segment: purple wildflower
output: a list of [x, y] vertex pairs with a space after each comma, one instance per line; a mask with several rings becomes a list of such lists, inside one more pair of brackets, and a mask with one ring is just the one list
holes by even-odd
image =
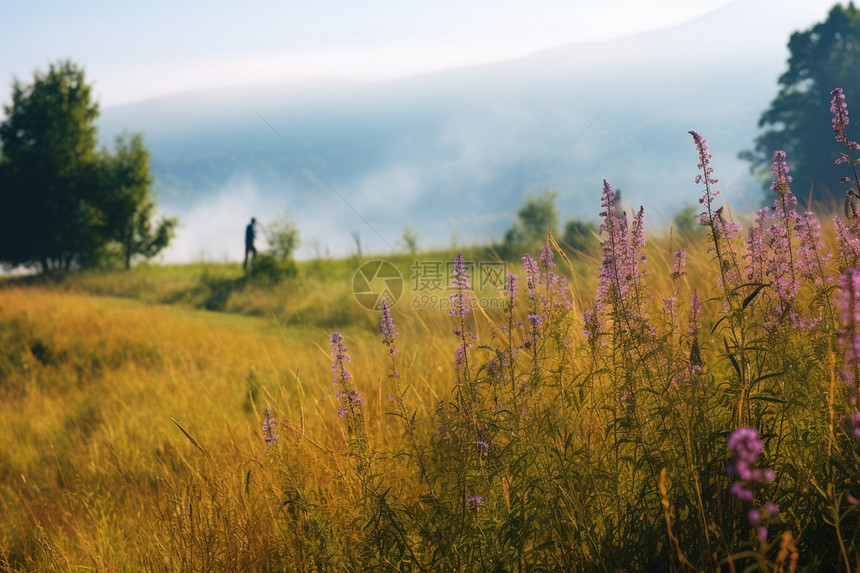
[[535, 298], [537, 286], [541, 284], [539, 265], [528, 253], [523, 257], [521, 258], [524, 268], [529, 298]]
[[[833, 275], [827, 272], [827, 265], [834, 255], [826, 249], [821, 237], [821, 229], [820, 224], [812, 212], [807, 211], [802, 214], [794, 213], [795, 225], [795, 231], [798, 239], [796, 248], [794, 252], [794, 266], [797, 272], [798, 288], [801, 280], [809, 281], [818, 289], [823, 289], [832, 285], [834, 281]], [[791, 321], [792, 328], [796, 330], [810, 330], [816, 327], [823, 319], [821, 315], [824, 309], [818, 308], [818, 316], [803, 316], [797, 309], [792, 309], [789, 314]]]
[[612, 265], [613, 259], [612, 255], [613, 247], [616, 242], [623, 244], [622, 237], [625, 233], [618, 229], [622, 221], [626, 228], [626, 217], [622, 220], [616, 216], [615, 193], [608, 182], [604, 180], [600, 207], [604, 210], [599, 213], [603, 220], [599, 229], [599, 234], [604, 238], [603, 245], [603, 259], [600, 272], [596, 299], [599, 305], [611, 304], [610, 295], [614, 269]]
[[470, 310], [468, 303], [471, 299], [470, 288], [467, 278], [467, 274], [462, 253], [459, 253], [455, 259], [454, 274], [450, 284], [457, 290], [449, 296], [454, 305], [448, 316], [455, 316], [458, 320], [458, 324], [452, 331], [454, 335], [460, 337], [461, 343], [454, 353], [455, 366], [467, 365], [467, 350], [477, 337], [471, 333], [465, 331], [465, 322]]
[[361, 395], [352, 384], [352, 376], [346, 368], [345, 363], [350, 361], [346, 347], [343, 343], [344, 337], [337, 332], [332, 332], [330, 336], [333, 363], [331, 369], [338, 374], [333, 383], [340, 388], [335, 396], [341, 401], [338, 413], [339, 418], [343, 418], [347, 414], [347, 423], [350, 434], [361, 431], [363, 416], [363, 400]]
[[344, 391], [339, 391], [335, 396], [341, 400], [342, 405], [338, 412], [338, 417], [342, 418], [345, 413], [349, 411], [358, 411], [358, 408], [364, 404], [361, 394], [355, 389]]
[[834, 219], [834, 225], [839, 245], [840, 263], [841, 270], [856, 266], [860, 261], [860, 239], [856, 226], [849, 226], [844, 223], [840, 217], [836, 216]]
[[756, 483], [772, 482], [775, 478], [772, 469], [755, 467], [757, 458], [764, 451], [764, 446], [756, 429], [745, 427], [737, 428], [731, 435], [728, 444], [734, 455], [734, 462], [729, 466], [728, 474], [738, 476], [739, 480], [734, 482], [730, 487], [730, 492], [737, 500], [750, 503], [753, 499], [752, 485]]
[[338, 377], [332, 381], [336, 384], [340, 381], [346, 382], [352, 379], [352, 376], [346, 368], [345, 363], [350, 361], [350, 357], [346, 354], [347, 348], [343, 343], [344, 337], [337, 332], [332, 332], [330, 336], [332, 365], [331, 370], [338, 373]]
[[753, 492], [749, 489], [744, 486], [742, 482], [734, 482], [730, 487], [730, 492], [734, 497], [740, 501], [749, 502], [753, 500]]
[[855, 409], [853, 414], [843, 421], [847, 427], [850, 434], [855, 437], [860, 438], [860, 411]]
[[686, 273], [685, 266], [686, 268], [686, 256], [687, 254], [685, 249], [680, 249], [674, 253], [673, 258], [673, 267], [672, 274], [673, 278], [678, 278]]
[[392, 355], [396, 354], [397, 350], [395, 344], [395, 337], [400, 334], [396, 331], [389, 307], [385, 301], [382, 301], [381, 323], [380, 327], [383, 338], [383, 343], [389, 347], [389, 353]]
[[[788, 184], [792, 181], [792, 177], [788, 175], [789, 169], [786, 159], [786, 152], [781, 150], [773, 151], [771, 171], [775, 178], [771, 185], [770, 189], [781, 196], [787, 195], [790, 190]], [[796, 198], [793, 203], [796, 204]]]
[[[846, 193], [845, 204], [846, 217], [853, 218], [857, 216], [856, 200], [860, 195], [860, 181], [856, 168], [856, 162], [853, 157], [853, 151], [860, 148], [860, 144], [847, 138], [846, 128], [849, 123], [848, 111], [844, 93], [841, 88], [836, 88], [831, 92], [832, 98], [830, 111], [833, 115], [832, 124], [835, 140], [844, 144], [846, 149], [835, 162], [836, 164], [847, 163], [851, 165], [855, 186]], [[848, 177], [843, 177], [840, 182], [847, 183], [852, 180]]]
[[476, 443], [479, 452], [481, 456], [486, 457], [489, 453], [490, 445], [484, 441], [478, 440]]
[[842, 312], [841, 321], [844, 327], [840, 332], [840, 343], [843, 347], [845, 354], [844, 364], [846, 368], [855, 368], [860, 366], [860, 268], [853, 267], [846, 270], [840, 278], [839, 283], [842, 290], [842, 294], [839, 300], [839, 306]]
[[731, 473], [738, 475], [741, 479], [748, 480], [754, 479], [751, 467], [755, 462], [756, 458], [763, 452], [764, 447], [763, 443], [759, 437], [758, 431], [752, 428], [742, 427], [734, 431], [729, 438], [728, 446], [733, 452], [736, 459]]
[[635, 274], [639, 276], [639, 265], [647, 263], [644, 249], [646, 241], [645, 237], [644, 206], [640, 206], [632, 221], [631, 241], [632, 253], [633, 257], [632, 262], [635, 270]]
[[483, 497], [480, 495], [476, 495], [471, 497], [467, 498], [466, 502], [470, 507], [475, 508], [479, 507], [483, 502]]
[[690, 320], [687, 334], [694, 335], [698, 332], [698, 321], [701, 314], [702, 306], [697, 289], [695, 289], [691, 295], [690, 308]]
[[264, 440], [267, 445], [272, 445], [277, 443], [279, 436], [276, 432], [277, 428], [277, 424], [268, 407], [265, 408], [265, 415], [261, 427]]
[[[551, 270], [557, 266], [553, 263], [554, 253], [548, 237], [546, 246], [541, 247], [540, 254], [541, 266], [543, 270], [539, 272], [535, 284], [546, 285], [546, 294], [554, 307], [562, 307], [567, 309], [571, 309], [573, 305], [568, 287], [567, 279]], [[541, 294], [540, 301], [542, 308], [542, 313], [547, 317], [550, 309], [546, 296]], [[537, 264], [532, 264], [532, 270], [537, 268]], [[524, 267], [526, 261], [523, 257]], [[530, 255], [526, 255], [531, 259]]]
[[[534, 347], [540, 337], [542, 324], [548, 316], [548, 304], [544, 292], [538, 292], [538, 286], [544, 284], [545, 273], [541, 273], [538, 263], [527, 253], [521, 260], [523, 264], [527, 284], [530, 312], [528, 316], [530, 328], [525, 341], [525, 348]], [[541, 258], [546, 268], [546, 262], [552, 263], [552, 251], [548, 246], [541, 249]], [[533, 364], [537, 369], [537, 351], [533, 355]]]
[[617, 216], [615, 205], [615, 194], [608, 182], [604, 179], [604, 185], [601, 206], [604, 210], [599, 214], [604, 219], [598, 231], [603, 238], [603, 258], [599, 276], [597, 299], [600, 303], [610, 305], [623, 298], [629, 289], [629, 281], [622, 279], [632, 275], [632, 270], [629, 265], [630, 259], [630, 242], [626, 215], [622, 218]]
[[722, 246], [722, 257], [729, 263], [724, 267], [725, 278], [728, 282], [736, 284], [740, 282], [740, 277], [736, 260], [737, 256], [736, 252], [735, 242], [739, 239], [742, 226], [725, 218], [722, 207], [714, 213], [713, 226], [713, 232], [716, 239]]
[[668, 316], [671, 321], [674, 321], [674, 319], [676, 308], [676, 300], [673, 296], [669, 298], [663, 298], [663, 310], [664, 314]]
[[466, 363], [467, 353], [467, 347], [470, 345], [465, 342], [463, 342], [455, 349], [454, 354], [454, 364], [458, 367]]
[[[750, 523], [756, 530], [756, 534], [757, 538], [760, 543], [765, 543], [767, 539], [767, 528], [762, 523], [763, 516], [761, 510], [754, 508], [749, 510], [748, 514], [748, 519]], [[776, 505], [770, 501], [767, 501], [764, 507], [766, 513], [768, 517], [775, 517], [778, 513], [778, 509]]]
[[815, 329], [822, 321], [822, 317], [817, 317], [805, 318], [799, 314], [792, 311], [789, 315], [791, 322], [791, 328], [798, 331], [807, 331]]
[[[844, 142], [848, 148], [849, 154], [851, 149], [860, 149], [860, 144], [847, 139], [846, 128], [849, 123], [849, 116], [844, 93], [841, 88], [836, 88], [831, 91], [832, 98], [830, 111], [833, 115], [832, 121], [833, 133], [837, 142]], [[836, 162], [837, 164], [843, 162], [850, 161], [846, 154], [843, 154]]]
[[540, 252], [540, 258], [542, 267], [546, 270], [553, 268], [556, 266], [554, 262], [553, 263], [554, 255], [553, 251], [549, 243], [546, 245], [541, 247]]
[[719, 181], [712, 176], [714, 171], [710, 164], [711, 154], [706, 140], [694, 131], [690, 131], [697, 149], [699, 158], [698, 168], [701, 172], [696, 178], [696, 183], [704, 183], [704, 192], [698, 202], [705, 206], [705, 211], [699, 214], [698, 219], [701, 224], [709, 227], [715, 253], [720, 267], [720, 277], [717, 282], [724, 292], [723, 303], [724, 311], [728, 311], [730, 307], [730, 297], [733, 285], [740, 284], [741, 280], [736, 243], [739, 237], [741, 226], [727, 219], [723, 213], [725, 207], [714, 208], [714, 201], [719, 192], [711, 187]]
[[603, 256], [598, 279], [595, 310], [602, 314], [604, 307], [611, 306], [616, 327], [620, 328], [624, 325], [632, 326], [647, 318], [641, 309], [640, 285], [643, 273], [640, 266], [646, 262], [644, 251], [645, 240], [644, 227], [644, 211], [641, 207], [633, 218], [632, 229], [628, 227], [626, 214], [622, 217], [617, 214], [615, 208], [615, 194], [608, 182], [604, 180], [604, 185], [600, 216], [604, 219], [598, 231], [602, 237]]
[[754, 508], [748, 512], [748, 519], [751, 525], [758, 526], [761, 522], [762, 516], [760, 511]]
[[504, 296], [511, 301], [515, 300], [518, 294], [517, 283], [517, 276], [511, 273], [507, 273], [504, 280]]
[[550, 273], [550, 289], [554, 295], [553, 298], [553, 305], [568, 310], [573, 309], [573, 302], [569, 288], [568, 280], [564, 277], [551, 272]]
[[468, 302], [471, 298], [470, 287], [467, 276], [464, 259], [462, 253], [459, 253], [455, 259], [454, 271], [454, 275], [450, 283], [456, 290], [449, 297], [453, 303], [453, 307], [449, 314], [451, 316], [458, 316], [464, 320], [470, 311]]
[[791, 245], [792, 224], [797, 217], [796, 209], [797, 201], [788, 184], [792, 181], [786, 159], [786, 152], [777, 150], [773, 154], [773, 162], [771, 170], [775, 178], [770, 188], [778, 194], [773, 203], [772, 223], [769, 229], [769, 240], [772, 253], [768, 260], [768, 271], [772, 278], [773, 288], [782, 301], [789, 301], [794, 299], [800, 287], [795, 275], [793, 256]]
[[696, 167], [703, 173], [697, 175], [695, 180], [696, 184], [703, 182], [705, 183], [705, 190], [702, 196], [699, 200], [699, 203], [705, 206], [706, 210], [698, 216], [699, 222], [703, 224], [710, 224], [713, 219], [713, 215], [712, 204], [719, 191], [711, 191], [711, 185], [715, 184], [719, 181], [713, 177], [714, 170], [710, 165], [711, 153], [710, 155], [708, 142], [695, 131], [689, 131], [690, 135], [692, 136], [699, 155], [699, 162]]
[[774, 517], [778, 515], [779, 509], [777, 505], [771, 501], [767, 501], [764, 505], [764, 508], [766, 512], [770, 517]]
[[832, 96], [831, 107], [831, 111], [834, 115], [832, 122], [833, 131], [836, 137], [836, 141], [840, 142], [845, 140], [845, 136], [844, 129], [849, 123], [847, 107], [843, 90], [837, 87], [830, 92]]
[[766, 271], [765, 264], [768, 259], [766, 243], [767, 233], [767, 225], [769, 218], [769, 207], [764, 207], [757, 210], [753, 223], [748, 230], [746, 239], [747, 251], [744, 257], [749, 263], [745, 270], [747, 281], [760, 284], [765, 282], [765, 275]]
[[602, 316], [602, 306], [596, 301], [591, 311], [587, 311], [582, 315], [583, 326], [582, 333], [588, 340], [590, 346], [594, 351], [600, 343], [600, 345], [606, 345], [606, 341], [600, 337], [603, 330], [604, 324]]
[[795, 252], [795, 265], [801, 276], [819, 286], [833, 283], [833, 277], [825, 272], [825, 264], [834, 257], [829, 251], [825, 251], [825, 246], [822, 240], [820, 224], [812, 212], [807, 211], [800, 215], [796, 215], [795, 222], [795, 227], [798, 238], [798, 246]]
[[636, 403], [637, 401], [635, 391], [629, 388], [620, 390], [618, 397], [620, 407], [627, 413], [632, 415], [636, 409]]

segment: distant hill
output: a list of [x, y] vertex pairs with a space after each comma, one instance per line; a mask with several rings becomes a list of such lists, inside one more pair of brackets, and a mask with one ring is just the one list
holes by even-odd
[[[238, 86], [232, 89], [185, 93], [103, 110], [100, 127], [104, 138], [125, 128], [146, 132], [163, 210], [180, 215], [184, 222], [170, 259], [187, 261], [205, 251], [210, 258], [240, 257], [242, 228], [252, 214], [265, 221], [282, 211], [292, 214], [302, 230], [302, 254], [349, 252], [352, 230], [360, 233], [367, 251], [391, 251], [407, 225], [417, 229], [423, 246], [448, 244], [453, 233], [464, 241], [499, 238], [527, 193], [547, 188], [560, 190], [559, 206], [567, 217], [596, 218], [603, 178], [622, 190], [625, 200], [646, 205], [648, 221], [658, 224], [697, 199], [695, 151], [688, 130], [695, 129], [709, 140], [718, 177], [732, 204], [745, 209], [760, 201], [760, 185], [751, 179], [736, 153], [751, 146], [759, 116], [776, 92], [776, 79], [785, 67], [788, 34], [826, 16], [827, 3], [811, 16], [809, 4], [795, 8], [772, 0], [739, 1], [682, 26], [608, 42], [572, 44], [511, 61], [377, 83], [330, 80], [282, 85]], [[771, 25], [775, 10], [788, 22], [782, 27]]]

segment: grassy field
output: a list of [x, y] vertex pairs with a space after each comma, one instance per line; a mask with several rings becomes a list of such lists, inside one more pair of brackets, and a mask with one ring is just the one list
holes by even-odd
[[280, 282], [248, 278], [235, 266], [141, 267], [130, 272], [96, 272], [6, 281], [0, 292], [0, 571], [860, 571], [860, 412], [857, 408], [860, 361], [860, 227], [857, 218], [821, 219], [799, 212], [776, 155], [773, 207], [740, 226], [712, 193], [705, 144], [696, 139], [704, 174], [702, 234], [645, 238], [642, 212], [619, 213], [609, 184], [604, 184], [600, 253], [563, 252], [552, 240], [521, 260], [497, 267], [492, 281], [481, 275], [499, 262], [487, 251], [421, 254], [416, 258], [445, 268], [443, 282], [428, 290], [415, 278], [414, 257], [393, 258], [406, 287], [389, 312], [364, 309], [352, 295], [354, 272], [365, 260], [314, 261]]

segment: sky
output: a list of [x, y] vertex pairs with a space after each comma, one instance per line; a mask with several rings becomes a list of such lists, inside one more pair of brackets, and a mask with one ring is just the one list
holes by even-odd
[[312, 2], [261, 0], [239, 3], [234, 0], [153, 0], [145, 2], [38, 0], [0, 0], [0, 101], [8, 104], [13, 77], [29, 82], [34, 71], [60, 59], [70, 58], [84, 67], [103, 108], [177, 92], [245, 84], [297, 81], [319, 78], [341, 78], [369, 81], [390, 79], [463, 66], [510, 59], [568, 43], [609, 39], [676, 25], [728, 4], [731, 0], [491, 0], [376, 1], [318, 0]]
[[[106, 0], [0, 0], [0, 105], [9, 104], [13, 78], [29, 83], [35, 70], [46, 70], [50, 63], [69, 58], [84, 67], [105, 118], [109, 108], [121, 116], [124, 104], [182, 92], [251, 85], [264, 94], [266, 85], [329, 79], [343, 79], [373, 82], [418, 75], [460, 67], [505, 61], [574, 43], [587, 44], [586, 54], [599, 49], [606, 60], [612, 46], [587, 43], [624, 38], [641, 33], [664, 30], [688, 22], [731, 4], [750, 9], [748, 18], [721, 17], [731, 30], [709, 47], [723, 53], [732, 66], [751, 51], [784, 49], [788, 34], [821, 20], [836, 0], [805, 0], [788, 4], [781, 0], [681, 0], [375, 0], [361, 3], [344, 0], [247, 0], [151, 0], [147, 2], [110, 2]], [[201, 202], [189, 212], [177, 213], [183, 221], [166, 259], [177, 263], [197, 258], [234, 259], [241, 245], [232, 238], [236, 212], [266, 213], [271, 208], [258, 186], [241, 178], [226, 185], [223, 194]], [[509, 122], [533, 117], [519, 109], [515, 115], [504, 117], [505, 128], [480, 123], [488, 118], [476, 117], [475, 132], [456, 130], [450, 142], [453, 166], [469, 172], [515, 164], [523, 157], [496, 153], [515, 133]], [[366, 181], [348, 181], [369, 200], [359, 210], [372, 210], [373, 200], [388, 197], [381, 190], [396, 189], [401, 199], [404, 188], [426, 189], [435, 183], [436, 165], [422, 157], [422, 163], [412, 166], [424, 179], [410, 178], [410, 165], [395, 165], [388, 171], [372, 172]], [[327, 223], [302, 216], [307, 228], [325, 228]], [[760, 70], [766, 77], [778, 78], [780, 65]], [[315, 235], [309, 230], [303, 247], [309, 257]], [[697, 42], [704, 24], [685, 27]], [[688, 49], [680, 58], [696, 59], [696, 52]], [[151, 134], [151, 124], [132, 128]], [[516, 140], [511, 149], [523, 149], [522, 141]], [[627, 43], [619, 42], [614, 48], [623, 50]], [[273, 135], [265, 128], [260, 138]], [[719, 81], [708, 89], [722, 89]], [[463, 156], [455, 155], [462, 145]]]

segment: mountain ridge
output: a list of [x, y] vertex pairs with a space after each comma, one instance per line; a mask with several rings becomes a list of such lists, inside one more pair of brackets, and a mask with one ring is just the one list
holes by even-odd
[[[169, 260], [195, 257], [201, 248], [235, 257], [242, 247], [230, 239], [252, 214], [290, 212], [300, 225], [307, 257], [313, 242], [338, 255], [350, 251], [352, 230], [367, 237], [366, 251], [390, 251], [405, 225], [417, 229], [425, 246], [444, 244], [454, 232], [464, 241], [500, 238], [527, 194], [550, 188], [560, 190], [559, 207], [566, 214], [589, 220], [596, 217], [602, 178], [623, 189], [626, 198], [666, 217], [696, 200], [695, 151], [686, 131], [694, 129], [710, 140], [717, 175], [735, 203], [749, 207], [760, 201], [760, 187], [736, 154], [752, 145], [758, 117], [776, 93], [776, 81], [785, 64], [787, 34], [777, 43], [778, 30], [756, 27], [754, 21], [780, 7], [774, 0], [736, 2], [685, 24], [601, 43], [572, 43], [511, 60], [377, 82], [334, 80], [187, 92], [104, 109], [100, 126], [103, 134], [115, 133], [122, 127], [145, 131], [163, 209], [186, 220]], [[720, 44], [732, 24], [747, 35], [727, 49]], [[215, 234], [195, 226], [205, 221], [224, 226]], [[334, 187], [362, 217], [331, 192]], [[226, 210], [222, 216], [211, 214], [217, 204]], [[498, 217], [499, 222], [483, 235], [486, 226]]]

